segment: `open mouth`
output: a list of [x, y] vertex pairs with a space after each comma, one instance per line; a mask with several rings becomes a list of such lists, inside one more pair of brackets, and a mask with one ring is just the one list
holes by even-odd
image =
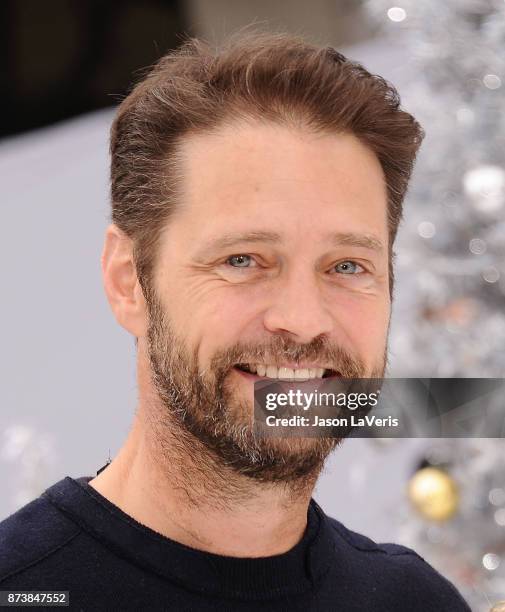
[[239, 363], [234, 366], [234, 369], [246, 374], [256, 379], [275, 379], [290, 380], [294, 381], [299, 380], [316, 379], [338, 377], [342, 377], [339, 372], [331, 369], [313, 368], [303, 368], [297, 369], [254, 366], [250, 364]]

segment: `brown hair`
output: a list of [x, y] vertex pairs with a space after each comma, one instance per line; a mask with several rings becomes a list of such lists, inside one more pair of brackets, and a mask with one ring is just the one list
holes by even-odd
[[299, 36], [283, 33], [248, 31], [236, 33], [220, 50], [213, 49], [208, 43], [192, 38], [185, 41], [180, 48], [162, 57], [148, 74], [121, 103], [111, 129], [111, 181], [112, 221], [133, 240], [134, 256], [138, 278], [147, 297], [158, 250], [159, 236], [177, 201], [178, 172], [177, 167], [177, 145], [185, 134], [212, 131], [229, 122], [242, 119], [255, 119], [327, 133], [351, 132], [374, 152], [381, 164], [387, 184], [391, 295], [393, 284], [392, 247], [402, 215], [402, 207], [417, 152], [424, 136], [422, 128], [412, 116], [400, 108], [400, 100], [396, 89], [381, 77], [370, 73], [360, 64], [348, 59], [331, 47], [319, 47], [308, 43]]

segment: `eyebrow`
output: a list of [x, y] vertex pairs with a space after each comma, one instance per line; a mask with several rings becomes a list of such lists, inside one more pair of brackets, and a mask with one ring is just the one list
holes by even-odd
[[335, 246], [346, 245], [360, 247], [379, 252], [384, 251], [384, 246], [381, 240], [375, 236], [370, 234], [361, 234], [349, 232], [350, 233], [340, 232], [339, 232], [328, 235], [330, 242]]
[[[275, 244], [282, 243], [282, 236], [276, 232], [266, 231], [248, 231], [250, 232], [233, 233], [229, 233], [211, 240], [205, 244], [203, 248], [198, 251], [195, 257], [197, 260], [203, 258], [210, 253], [233, 247], [238, 244], [245, 243], [260, 243]], [[359, 247], [379, 252], [384, 251], [384, 246], [380, 239], [373, 235], [369, 234], [362, 234], [350, 232], [333, 232], [326, 235], [326, 240], [333, 246], [337, 247], [342, 245]]]

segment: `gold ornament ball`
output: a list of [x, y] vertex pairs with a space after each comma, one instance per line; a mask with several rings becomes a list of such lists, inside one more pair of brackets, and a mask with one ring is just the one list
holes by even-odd
[[457, 511], [459, 504], [459, 496], [458, 489], [454, 480], [448, 473], [438, 468], [432, 467], [426, 467], [417, 471], [411, 479], [408, 486], [408, 495], [411, 502], [422, 515], [429, 520], [438, 521], [445, 521], [452, 517]]

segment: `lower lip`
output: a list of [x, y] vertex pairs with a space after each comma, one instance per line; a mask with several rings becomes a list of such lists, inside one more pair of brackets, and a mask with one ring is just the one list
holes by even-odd
[[242, 370], [236, 367], [232, 368], [239, 374], [246, 379], [255, 382], [257, 381], [266, 379], [266, 377], [261, 377], [255, 374], [250, 373]]

